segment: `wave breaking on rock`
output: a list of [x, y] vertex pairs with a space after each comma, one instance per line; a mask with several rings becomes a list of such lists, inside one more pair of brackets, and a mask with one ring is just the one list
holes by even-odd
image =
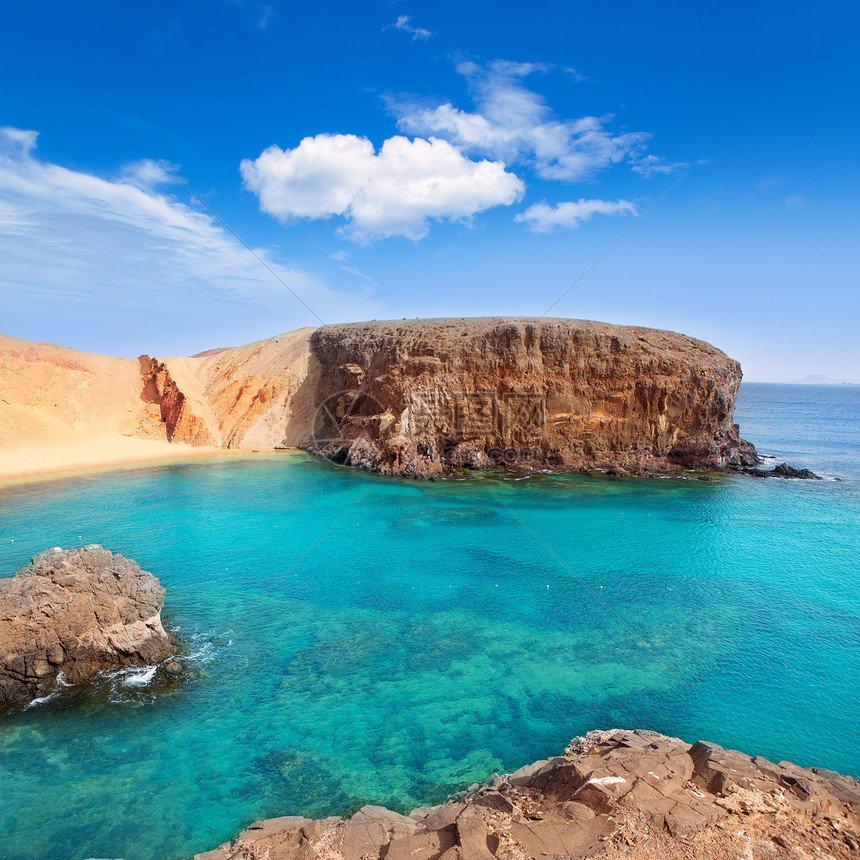
[[132, 561], [96, 545], [70, 550], [54, 548], [36, 555], [28, 565], [11, 577], [0, 580], [0, 710], [48, 699], [57, 689], [89, 679], [104, 670], [136, 667], [147, 671], [173, 654], [172, 641], [162, 626], [161, 613], [165, 593], [157, 578]]

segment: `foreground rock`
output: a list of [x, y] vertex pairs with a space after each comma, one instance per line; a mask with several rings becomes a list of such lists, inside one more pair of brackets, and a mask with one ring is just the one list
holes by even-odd
[[0, 578], [0, 711], [50, 693], [61, 683], [77, 683], [109, 668], [151, 665], [168, 657], [173, 652], [170, 640], [162, 625], [160, 614], [165, 594], [157, 579], [134, 562], [95, 545], [73, 550], [51, 549], [36, 556], [28, 566], [9, 578]]
[[739, 364], [709, 344], [672, 332], [577, 320], [488, 318], [381, 322], [324, 326], [310, 337], [311, 353], [320, 368], [315, 399], [319, 407], [313, 429], [303, 447], [338, 462], [384, 473], [422, 477], [441, 474], [451, 467], [485, 468], [499, 463], [520, 469], [586, 470], [601, 469], [637, 473], [685, 468], [724, 470], [758, 462], [753, 446], [740, 439], [732, 414], [742, 373]]
[[231, 842], [194, 860], [441, 860], [521, 860], [551, 857], [654, 858], [830, 858], [846, 860], [860, 856], [860, 782], [831, 772], [803, 769], [788, 763], [775, 764], [703, 742], [692, 745], [653, 732], [593, 732], [573, 742], [563, 755], [488, 781], [438, 807], [417, 809], [406, 817], [380, 807], [366, 806], [349, 819], [331, 818], [315, 821], [294, 816], [254, 823]]

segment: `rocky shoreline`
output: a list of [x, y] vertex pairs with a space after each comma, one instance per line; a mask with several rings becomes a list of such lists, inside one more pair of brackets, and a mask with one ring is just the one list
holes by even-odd
[[544, 858], [668, 858], [672, 860], [753, 860], [821, 857], [844, 860], [860, 857], [860, 781], [825, 770], [801, 768], [787, 762], [775, 763], [700, 741], [693, 745], [649, 731], [596, 730], [571, 742], [562, 755], [502, 776], [496, 774], [436, 807], [417, 809], [405, 816], [380, 807], [365, 806], [350, 818], [309, 819], [289, 816], [256, 822], [219, 848], [195, 856], [194, 860], [540, 860]]

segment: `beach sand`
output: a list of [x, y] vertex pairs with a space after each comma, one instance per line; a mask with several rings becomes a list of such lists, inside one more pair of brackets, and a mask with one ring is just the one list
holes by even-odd
[[157, 440], [128, 437], [116, 434], [107, 434], [85, 441], [53, 446], [19, 448], [11, 451], [0, 451], [0, 486], [68, 476], [77, 472], [121, 468], [194, 459], [216, 455], [223, 456], [250, 455], [247, 451], [226, 452], [218, 448], [194, 447]]
[[96, 468], [115, 468], [162, 460], [175, 460], [208, 454], [219, 449], [195, 448], [168, 443], [157, 405], [143, 399], [139, 360], [95, 355], [50, 344], [0, 336], [0, 483], [43, 479]]

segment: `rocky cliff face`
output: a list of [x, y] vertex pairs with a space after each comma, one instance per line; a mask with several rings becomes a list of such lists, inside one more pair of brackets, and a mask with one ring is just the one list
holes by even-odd
[[664, 471], [681, 467], [723, 470], [755, 462], [754, 448], [740, 439], [732, 418], [741, 372], [739, 364], [708, 344], [676, 333], [574, 320], [450, 319], [322, 326], [310, 337], [311, 354], [319, 368], [314, 399], [318, 409], [303, 447], [337, 462], [390, 474], [429, 476], [441, 474], [451, 466], [483, 468], [499, 463], [522, 469]]
[[108, 359], [42, 344], [28, 350], [23, 343], [0, 338], [0, 382], [8, 377], [10, 398], [0, 398], [0, 429], [16, 434], [11, 448], [38, 437], [33, 429], [46, 422], [54, 439], [91, 437], [104, 424], [105, 431], [200, 446], [267, 449], [298, 446], [336, 462], [388, 474], [433, 478], [454, 467], [485, 468], [501, 463], [515, 469], [608, 470], [624, 474], [692, 468], [724, 470], [755, 464], [755, 450], [740, 438], [731, 416], [741, 375], [739, 364], [708, 344], [676, 333], [575, 320], [486, 318], [361, 323], [300, 330], [241, 347], [211, 350], [189, 358]]
[[350, 818], [309, 819], [288, 817], [254, 823], [232, 842], [194, 858], [200, 860], [482, 860], [529, 860], [533, 858], [608, 858], [688, 860], [772, 860], [822, 857], [843, 860], [860, 856], [860, 782], [831, 772], [803, 769], [786, 762], [776, 764], [703, 742], [692, 745], [652, 732], [595, 731], [573, 741], [561, 756], [531, 765], [506, 776], [496, 775], [438, 807], [416, 809], [406, 817], [380, 807], [365, 807]]
[[0, 578], [0, 711], [50, 693], [62, 679], [73, 684], [106, 669], [121, 666], [146, 666], [169, 657], [173, 648], [160, 620], [164, 590], [153, 575], [140, 569], [137, 564], [98, 545], [66, 551], [55, 548], [39, 554], [12, 578]]
[[294, 445], [296, 440], [305, 434], [313, 409], [309, 396], [310, 353], [309, 344], [312, 328], [305, 328], [245, 346], [208, 351], [189, 359], [168, 359], [167, 363], [182, 385], [194, 386], [191, 377], [199, 383], [198, 399], [207, 404], [224, 448], [258, 447], [271, 449], [283, 445]]
[[168, 440], [198, 446], [214, 445], [225, 448], [272, 448], [293, 445], [307, 434], [314, 408], [309, 399], [309, 339], [313, 328], [306, 328], [245, 346], [210, 350], [189, 358], [167, 358], [163, 362], [145, 355], [140, 358], [145, 400], [158, 404]]
[[167, 365], [147, 355], [139, 357], [143, 389], [142, 398], [145, 402], [157, 405], [167, 440], [171, 442], [182, 442], [195, 446], [220, 445], [220, 437], [207, 419], [204, 411], [182, 390], [173, 378]]

